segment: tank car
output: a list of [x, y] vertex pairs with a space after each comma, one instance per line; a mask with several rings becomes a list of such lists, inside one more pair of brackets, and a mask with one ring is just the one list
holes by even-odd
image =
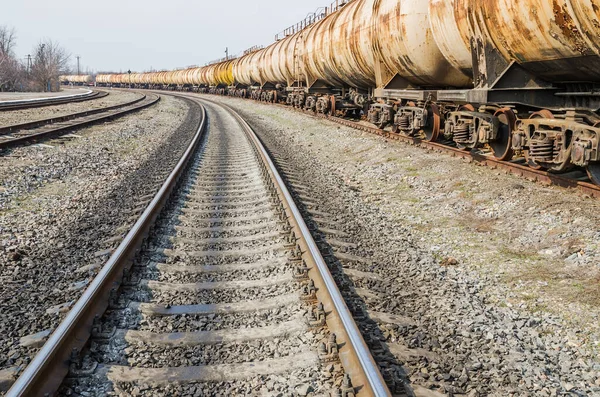
[[558, 172], [577, 166], [584, 167], [595, 182], [599, 182], [598, 161], [598, 142], [600, 119], [597, 112], [600, 106], [600, 26], [597, 22], [600, 16], [600, 0], [512, 0], [508, 2], [478, 2], [474, 0], [429, 1], [429, 11], [435, 39], [449, 61], [456, 67], [466, 70], [472, 69], [474, 88], [454, 91], [439, 90], [437, 100], [444, 103], [463, 103], [468, 105], [447, 115], [444, 134], [466, 148], [484, 148], [487, 144], [493, 147], [496, 157], [507, 160], [514, 152], [524, 155], [530, 166]]
[[87, 85], [93, 82], [93, 76], [89, 75], [62, 75], [60, 76], [59, 77], [59, 81], [63, 84], [83, 85]]
[[162, 71], [149, 78], [154, 88], [167, 86], [184, 87], [206, 92], [234, 95], [273, 102], [280, 102], [316, 112], [365, 118], [376, 126], [420, 139], [434, 141], [442, 137], [463, 150], [474, 150], [501, 160], [509, 160], [516, 154], [525, 158], [529, 166], [558, 172], [583, 167], [595, 183], [600, 183], [600, 39], [600, 0], [508, 0], [499, 2], [472, 0], [338, 0], [333, 4], [277, 36], [276, 42], [265, 48], [252, 48], [236, 59], [225, 59], [194, 70], [188, 80], [183, 71], [175, 75]]

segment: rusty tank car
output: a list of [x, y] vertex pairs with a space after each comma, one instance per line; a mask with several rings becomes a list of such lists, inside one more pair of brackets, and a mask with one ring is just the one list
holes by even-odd
[[[473, 150], [500, 160], [509, 160], [516, 154], [524, 157], [530, 166], [560, 172], [579, 167], [586, 169], [592, 181], [600, 185], [600, 115], [600, 0], [506, 0], [501, 2], [474, 0], [338, 0], [276, 36], [276, 42], [265, 48], [253, 48], [236, 59], [225, 59], [195, 70], [190, 78], [176, 78], [165, 71], [138, 78], [148, 87], [168, 87], [232, 95], [288, 104], [321, 113], [364, 118], [377, 126], [420, 139], [433, 141], [443, 136], [461, 149]], [[98, 75], [97, 81], [109, 84], [126, 80], [122, 77]]]

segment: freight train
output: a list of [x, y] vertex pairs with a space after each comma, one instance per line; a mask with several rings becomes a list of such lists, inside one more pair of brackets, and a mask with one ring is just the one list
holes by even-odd
[[170, 71], [96, 76], [98, 85], [122, 85], [147, 88], [180, 89], [231, 95], [287, 104], [316, 112], [363, 118], [379, 127], [429, 141], [444, 139], [465, 150], [475, 150], [501, 160], [509, 160], [514, 156], [524, 157], [531, 167], [562, 173], [581, 166], [595, 183], [600, 184], [600, 6], [600, 0], [359, 0], [339, 1], [288, 30], [267, 48], [254, 48], [235, 59], [226, 59], [206, 66]]
[[80, 85], [93, 85], [94, 80], [92, 75], [62, 75], [58, 77], [61, 84]]

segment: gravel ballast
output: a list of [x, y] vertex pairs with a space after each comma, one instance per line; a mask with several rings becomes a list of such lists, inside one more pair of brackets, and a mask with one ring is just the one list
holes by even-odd
[[[291, 233], [290, 226], [281, 218], [274, 228], [272, 222], [262, 222], [263, 215], [272, 220], [279, 204], [275, 196], [269, 194], [269, 179], [260, 172], [261, 164], [251, 142], [232, 115], [214, 104], [207, 104], [208, 129], [187, 174], [179, 182], [178, 191], [203, 191], [210, 194], [193, 196], [201, 199], [212, 197], [211, 201], [203, 204], [174, 199], [163, 210], [154, 229], [135, 260], [131, 278], [118, 290], [119, 297], [101, 319], [102, 329], [120, 329], [109, 337], [102, 335], [92, 336], [89, 350], [81, 353], [82, 363], [98, 363], [96, 371], [65, 380], [58, 395], [103, 395], [108, 392], [114, 395], [161, 395], [170, 392], [179, 395], [234, 395], [253, 394], [259, 390], [277, 395], [275, 379], [282, 379], [288, 386], [280, 392], [284, 395], [325, 395], [343, 380], [338, 360], [336, 338], [321, 323], [312, 328], [305, 317], [315, 302], [308, 296], [301, 296], [302, 283], [289, 272], [282, 277], [272, 277], [254, 280], [248, 276], [257, 264], [300, 264], [300, 259], [289, 239], [282, 241], [281, 235]], [[175, 281], [140, 280], [141, 274], [148, 273], [146, 267], [165, 273], [182, 269], [203, 271], [209, 264], [214, 272], [239, 274], [235, 280], [230, 274], [226, 281], [195, 284], [182, 284]], [[181, 228], [207, 221], [215, 234], [239, 235], [235, 237], [183, 237]], [[258, 208], [253, 201], [238, 201], [238, 194], [254, 190], [258, 186], [268, 200]], [[234, 204], [213, 204], [221, 197]], [[298, 372], [308, 376], [298, 385]], [[253, 230], [248, 237], [238, 236]], [[240, 165], [240, 156], [248, 159]], [[194, 213], [187, 212], [192, 207], [196, 208]]]
[[561, 188], [544, 186], [444, 155], [427, 151], [311, 117], [291, 110], [244, 100], [210, 96], [211, 100], [227, 102], [244, 116], [298, 182], [305, 186], [301, 195], [318, 204], [319, 218], [329, 218], [329, 224], [316, 222], [320, 227], [333, 225], [348, 236], [335, 238], [352, 244], [344, 246], [329, 244], [337, 252], [369, 259], [366, 264], [358, 261], [340, 261], [345, 268], [380, 275], [380, 281], [367, 281], [351, 277], [355, 297], [369, 313], [384, 312], [408, 319], [408, 325], [386, 324], [378, 320], [374, 328], [362, 321], [363, 330], [368, 329], [387, 346], [398, 345], [425, 351], [420, 358], [411, 361], [396, 355], [397, 362], [404, 364], [411, 387], [423, 387], [447, 394], [514, 396], [600, 395], [600, 365], [597, 358], [599, 344], [598, 319], [600, 262], [598, 202]]
[[84, 111], [89, 110], [107, 107], [129, 102], [141, 97], [141, 93], [137, 92], [123, 91], [106, 89], [110, 94], [102, 98], [79, 102], [25, 109], [10, 111], [5, 111], [0, 113], [0, 126], [5, 126], [67, 115]]
[[[26, 365], [44, 341], [24, 346], [22, 337], [54, 329], [95, 275], [114, 247], [120, 242], [119, 234], [125, 233], [147, 201], [164, 180], [196, 131], [199, 120], [199, 109], [180, 99], [164, 96], [159, 103], [147, 109], [107, 123], [76, 131], [74, 137], [46, 141], [42, 144], [13, 149], [3, 156], [0, 165], [0, 246], [3, 253], [0, 259], [0, 291], [2, 311], [0, 318], [0, 369]], [[140, 94], [128, 93], [120, 98], [124, 99]]]

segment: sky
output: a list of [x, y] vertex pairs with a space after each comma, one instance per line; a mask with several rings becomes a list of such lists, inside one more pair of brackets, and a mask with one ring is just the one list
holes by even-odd
[[229, 55], [235, 55], [255, 45], [267, 45], [273, 43], [275, 34], [300, 21], [320, 7], [329, 6], [332, 0], [137, 0], [3, 0], [1, 5], [0, 24], [16, 28], [17, 42], [16, 52], [19, 58], [24, 59], [41, 39], [50, 39], [57, 42], [71, 54], [70, 63], [76, 72], [76, 55], [80, 56], [81, 71], [141, 71], [179, 68], [194, 65], [203, 65], [213, 60], [225, 57], [225, 48], [229, 47]]

